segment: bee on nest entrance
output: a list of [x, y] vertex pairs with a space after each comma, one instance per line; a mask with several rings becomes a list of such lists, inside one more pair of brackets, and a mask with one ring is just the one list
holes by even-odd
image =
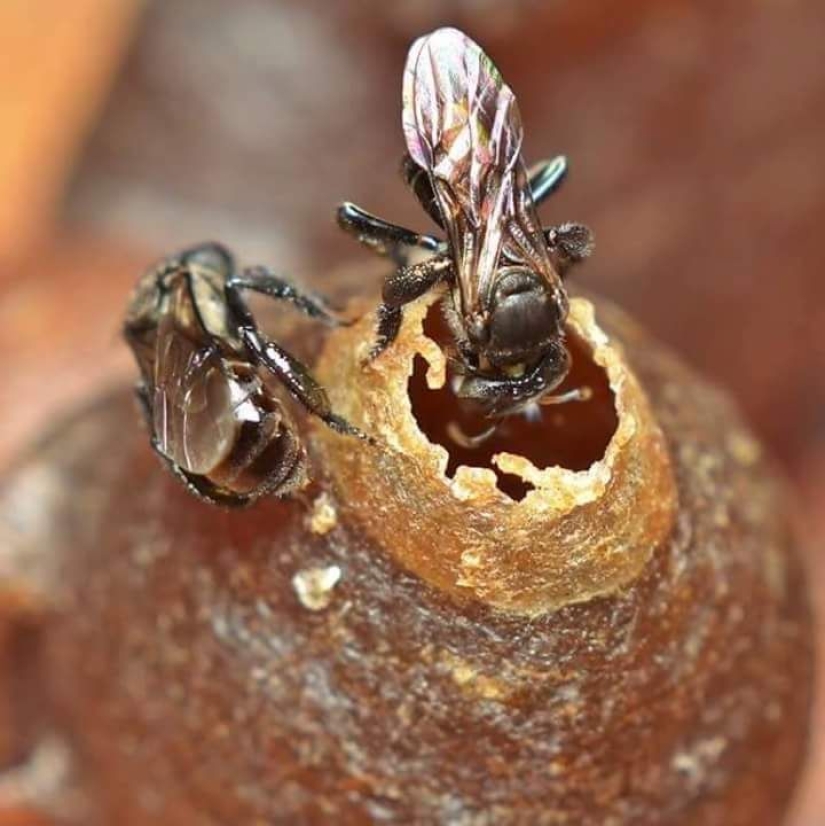
[[[571, 356], [571, 370], [554, 394], [554, 398], [574, 394], [580, 396], [564, 403], [548, 405], [533, 403], [517, 413], [495, 419], [488, 418], [474, 400], [458, 398], [454, 391], [455, 378], [449, 366], [447, 380], [441, 388], [431, 389], [426, 382], [428, 363], [421, 355], [416, 356], [409, 384], [409, 392], [413, 414], [421, 430], [430, 441], [446, 448], [449, 457], [446, 474], [452, 480], [459, 466], [490, 468], [496, 473], [498, 488], [513, 500], [520, 502], [533, 486], [515, 474], [503, 473], [493, 462], [494, 455], [505, 452], [524, 456], [538, 468], [558, 466], [575, 471], [585, 470], [603, 457], [618, 425], [615, 398], [605, 370], [593, 360], [589, 347], [573, 332], [568, 329], [566, 343]], [[424, 321], [424, 334], [442, 347], [449, 345], [449, 333], [437, 307], [431, 307]]]

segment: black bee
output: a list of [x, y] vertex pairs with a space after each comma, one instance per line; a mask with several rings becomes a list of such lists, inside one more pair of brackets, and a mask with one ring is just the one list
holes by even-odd
[[286, 495], [306, 482], [306, 454], [294, 422], [274, 391], [273, 382], [282, 384], [297, 401], [337, 431], [357, 436], [364, 434], [333, 413], [326, 393], [297, 358], [261, 333], [242, 295], [248, 289], [287, 302], [312, 317], [330, 324], [342, 323], [319, 298], [306, 294], [264, 267], [250, 268], [237, 273], [232, 255], [221, 245], [204, 243], [163, 261], [141, 277], [128, 308], [123, 332], [138, 363], [142, 378], [136, 389], [150, 432], [154, 449], [190, 491], [211, 502], [231, 506], [246, 505], [266, 494]]
[[481, 48], [461, 32], [446, 27], [416, 41], [408, 54], [403, 87], [403, 126], [408, 152], [403, 161], [403, 174], [426, 213], [446, 232], [447, 241], [398, 227], [345, 202], [337, 211], [340, 225], [378, 253], [391, 256], [399, 266], [384, 282], [376, 340], [371, 356], [376, 358], [394, 339], [400, 327], [403, 306], [440, 284], [448, 286], [442, 305], [457, 348], [458, 396], [478, 401], [489, 418], [500, 419], [536, 403], [549, 404], [588, 397], [583, 388], [558, 396], [549, 395], [567, 375], [571, 361], [564, 341], [568, 299], [562, 280], [569, 268], [587, 257], [594, 247], [590, 229], [572, 222], [542, 230], [535, 207], [559, 187], [567, 168], [563, 156], [540, 164], [528, 175], [521, 153], [523, 130], [514, 94]]

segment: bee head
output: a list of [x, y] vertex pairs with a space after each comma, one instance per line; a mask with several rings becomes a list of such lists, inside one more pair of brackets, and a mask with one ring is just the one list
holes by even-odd
[[566, 314], [566, 301], [540, 275], [525, 267], [515, 266], [501, 269], [490, 296], [488, 307], [488, 322], [486, 328], [486, 340], [482, 345], [485, 354], [492, 364], [501, 367], [534, 362], [546, 351], [551, 342], [557, 341], [562, 335], [564, 318]]

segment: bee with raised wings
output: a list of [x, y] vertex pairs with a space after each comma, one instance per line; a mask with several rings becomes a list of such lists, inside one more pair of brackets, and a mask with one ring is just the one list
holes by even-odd
[[[380, 254], [390, 256], [399, 267], [386, 278], [378, 314], [377, 338], [370, 357], [375, 358], [392, 343], [400, 328], [404, 306], [440, 284], [447, 288], [441, 304], [456, 347], [457, 395], [480, 402], [485, 413], [495, 420], [525, 409], [533, 403], [550, 404], [587, 398], [585, 388], [551, 396], [568, 373], [571, 359], [564, 342], [568, 299], [562, 280], [569, 269], [592, 253], [593, 241], [589, 228], [573, 223], [542, 229], [535, 207], [556, 190], [567, 172], [564, 156], [537, 164], [528, 174], [521, 154], [523, 131], [516, 99], [489, 58], [474, 41], [455, 29], [445, 28], [417, 40], [410, 49], [403, 80], [403, 128], [408, 152], [401, 167], [406, 180], [425, 211], [446, 234], [446, 241], [389, 223], [347, 202], [338, 211], [339, 225]], [[464, 442], [479, 441], [494, 431], [495, 425], [475, 439], [456, 434]]]
[[237, 272], [232, 255], [219, 244], [203, 244], [166, 259], [148, 271], [138, 283], [127, 310], [124, 334], [132, 349], [142, 374], [136, 391], [150, 431], [153, 448], [190, 491], [209, 502], [231, 506], [246, 505], [266, 494], [285, 495], [299, 488], [306, 480], [306, 455], [296, 425], [273, 388], [280, 383], [304, 407], [338, 432], [363, 437], [360, 431], [332, 412], [327, 394], [297, 358], [261, 332], [243, 297], [248, 290], [288, 302], [309, 316], [331, 324], [342, 323], [319, 297], [303, 292], [265, 267], [253, 267]]

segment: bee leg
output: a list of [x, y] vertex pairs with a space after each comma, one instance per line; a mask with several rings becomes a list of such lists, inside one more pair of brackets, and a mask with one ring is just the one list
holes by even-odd
[[365, 434], [342, 417], [332, 412], [330, 403], [327, 393], [301, 362], [285, 349], [273, 341], [263, 337], [250, 315], [249, 320], [239, 322], [238, 335], [244, 344], [251, 359], [279, 379], [294, 398], [311, 413], [318, 417], [330, 427], [338, 432], [369, 440]]
[[251, 359], [274, 375], [283, 383], [290, 394], [311, 413], [317, 416], [331, 428], [342, 433], [369, 440], [360, 430], [332, 411], [327, 393], [302, 363], [284, 348], [263, 336], [243, 298], [243, 291], [252, 290], [277, 299], [285, 300], [309, 316], [335, 325], [347, 323], [334, 315], [323, 300], [299, 290], [293, 285], [264, 267], [245, 269], [241, 275], [231, 278], [225, 286], [227, 306], [234, 318], [238, 336], [244, 344]]
[[566, 223], [561, 225], [544, 229], [544, 234], [551, 260], [560, 276], [564, 277], [571, 267], [583, 261], [591, 255], [595, 247], [595, 243], [592, 231], [586, 226], [576, 223]]
[[460, 315], [451, 296], [450, 296], [441, 303], [443, 317], [450, 331], [460, 359], [459, 365], [462, 371], [466, 371], [477, 366], [477, 357], [473, 348], [469, 341]]
[[375, 339], [366, 360], [368, 364], [379, 356], [397, 337], [403, 318], [403, 313], [401, 307], [392, 307], [382, 303], [376, 310], [377, 321]]
[[427, 261], [397, 269], [385, 278], [382, 293], [382, 302], [377, 311], [378, 322], [375, 342], [369, 354], [368, 361], [372, 361], [379, 355], [394, 341], [400, 328], [402, 317], [402, 307], [425, 294], [437, 284], [449, 277], [452, 271], [452, 262], [449, 256], [441, 255]]
[[432, 185], [429, 174], [413, 160], [409, 153], [405, 153], [402, 159], [401, 168], [402, 177], [414, 194], [422, 207], [438, 227], [444, 229], [444, 223]]
[[407, 264], [413, 252], [436, 253], [440, 243], [438, 239], [428, 235], [423, 235], [386, 221], [365, 211], [356, 205], [346, 201], [337, 209], [337, 221], [340, 228], [352, 235], [360, 242], [378, 254], [392, 258], [397, 265], [402, 266]]
[[566, 157], [560, 155], [552, 159], [539, 162], [530, 168], [528, 172], [530, 189], [534, 204], [538, 206], [559, 188], [566, 176], [568, 168]]
[[259, 266], [244, 269], [240, 274], [233, 276], [226, 282], [225, 291], [228, 303], [237, 317], [254, 326], [254, 322], [241, 293], [248, 290], [276, 299], [286, 301], [308, 316], [321, 321], [331, 326], [339, 326], [349, 324], [322, 297], [303, 290], [267, 267]]

